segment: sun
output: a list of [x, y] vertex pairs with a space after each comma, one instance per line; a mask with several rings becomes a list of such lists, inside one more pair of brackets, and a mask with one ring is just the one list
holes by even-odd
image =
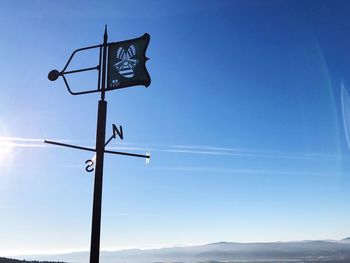
[[3, 161], [5, 159], [10, 158], [14, 150], [14, 143], [9, 141], [4, 140], [0, 140], [0, 160]]
[[10, 174], [11, 170], [12, 170], [14, 158], [16, 153], [16, 146], [17, 148], [16, 142], [13, 141], [11, 137], [1, 137], [0, 135], [0, 170], [1, 168], [0, 176], [2, 177]]

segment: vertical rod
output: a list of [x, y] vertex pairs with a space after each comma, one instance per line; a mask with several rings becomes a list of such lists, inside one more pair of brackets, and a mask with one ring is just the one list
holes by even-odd
[[99, 50], [99, 63], [98, 72], [98, 76], [97, 89], [100, 90], [101, 88], [101, 70], [102, 54], [102, 47], [100, 47]]
[[107, 102], [104, 100], [105, 96], [104, 92], [105, 88], [106, 64], [107, 38], [107, 26], [106, 26], [104, 35], [103, 56], [102, 74], [101, 93], [101, 99], [98, 103], [97, 129], [96, 136], [96, 165], [94, 183], [93, 209], [92, 220], [91, 240], [90, 255], [90, 263], [99, 263], [100, 245], [101, 216], [102, 198], [103, 170], [105, 143], [106, 118], [107, 112]]
[[105, 87], [106, 77], [106, 69], [107, 47], [107, 38], [108, 40], [107, 31], [107, 24], [105, 27], [104, 37], [103, 48], [102, 71], [102, 77], [101, 90], [102, 88], [101, 95], [101, 100], [104, 100], [105, 98], [105, 93], [106, 85]]

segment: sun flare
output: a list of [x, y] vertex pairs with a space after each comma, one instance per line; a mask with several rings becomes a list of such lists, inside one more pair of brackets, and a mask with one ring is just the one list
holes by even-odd
[[0, 141], [0, 160], [4, 160], [4, 158], [9, 158], [13, 152], [14, 148], [14, 143], [9, 141], [1, 140]]

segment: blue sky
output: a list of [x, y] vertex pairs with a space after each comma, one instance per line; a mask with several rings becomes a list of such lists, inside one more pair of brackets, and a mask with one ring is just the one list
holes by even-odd
[[[73, 49], [101, 43], [104, 25], [108, 25], [109, 41], [118, 41], [138, 37], [147, 32], [151, 35], [147, 64], [152, 80], [150, 88], [134, 87], [108, 93], [107, 134], [112, 134], [111, 124], [123, 125], [124, 141], [110, 142], [111, 149], [120, 149], [142, 153], [150, 150], [152, 158], [148, 166], [143, 160], [118, 156], [106, 156], [103, 195], [101, 249], [141, 248], [199, 244], [222, 241], [247, 242], [316, 239], [339, 239], [349, 236], [350, 197], [349, 150], [344, 127], [348, 125], [349, 105], [342, 105], [341, 90], [350, 92], [348, 49], [350, 45], [350, 3], [342, 1], [180, 1], [2, 1], [0, 11], [0, 73], [0, 255], [64, 252], [89, 249], [91, 221], [93, 174], [85, 172], [85, 160], [92, 158], [91, 153], [43, 145], [43, 139], [59, 140], [87, 146], [94, 146], [98, 95], [69, 96], [62, 80], [51, 82], [47, 80], [47, 73], [54, 68], [62, 69]], [[76, 89], [89, 89], [96, 86], [96, 75], [78, 74], [70, 80]], [[75, 60], [71, 67], [96, 66], [97, 54], [88, 52]]]

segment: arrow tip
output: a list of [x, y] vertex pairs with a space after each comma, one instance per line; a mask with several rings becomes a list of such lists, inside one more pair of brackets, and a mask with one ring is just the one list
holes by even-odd
[[146, 152], [146, 164], [149, 164], [150, 160], [150, 152]]

